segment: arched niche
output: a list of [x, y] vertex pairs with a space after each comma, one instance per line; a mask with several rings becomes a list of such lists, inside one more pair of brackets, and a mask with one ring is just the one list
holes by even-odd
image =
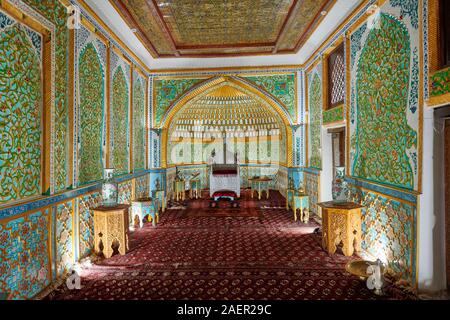
[[191, 104], [221, 87], [228, 86], [236, 89], [244, 93], [259, 102], [262, 107], [266, 108], [279, 119], [280, 129], [285, 140], [285, 161], [279, 164], [287, 167], [292, 166], [292, 122], [284, 106], [278, 101], [264, 91], [241, 78], [232, 76], [232, 77], [221, 76], [209, 79], [192, 88], [175, 101], [163, 118], [160, 128], [162, 131], [162, 142], [161, 167], [166, 168], [168, 163], [167, 159], [168, 155], [169, 129], [173, 120], [179, 112], [181, 112]]

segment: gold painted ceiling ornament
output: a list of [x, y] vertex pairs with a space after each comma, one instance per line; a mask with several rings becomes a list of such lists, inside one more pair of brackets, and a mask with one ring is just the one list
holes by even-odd
[[287, 53], [294, 53], [298, 51], [323, 18], [322, 11], [328, 11], [337, 0], [158, 0], [110, 0], [130, 27], [137, 29], [136, 34], [154, 57], [180, 57], [241, 55]]

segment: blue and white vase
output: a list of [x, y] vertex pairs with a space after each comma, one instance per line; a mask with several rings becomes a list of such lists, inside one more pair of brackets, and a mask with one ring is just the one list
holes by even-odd
[[112, 168], [105, 168], [104, 171], [104, 181], [102, 185], [102, 202], [103, 206], [108, 207], [113, 207], [117, 206], [118, 202], [118, 185], [114, 178], [114, 169]]
[[333, 179], [332, 186], [332, 193], [333, 201], [338, 202], [347, 202], [347, 195], [349, 190], [348, 187], [348, 182], [345, 181], [345, 167], [336, 167], [334, 181]]

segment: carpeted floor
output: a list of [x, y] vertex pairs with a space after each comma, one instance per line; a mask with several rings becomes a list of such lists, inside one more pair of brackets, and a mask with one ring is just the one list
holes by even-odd
[[[48, 295], [46, 299], [216, 299], [224, 300], [279, 299], [379, 299], [366, 288], [365, 283], [344, 271], [345, 263], [358, 257], [347, 258], [340, 253], [330, 256], [320, 248], [321, 235], [313, 232], [319, 225], [313, 220], [306, 224], [293, 221], [292, 214], [284, 209], [284, 200], [279, 193], [273, 192], [269, 200], [251, 201], [247, 191], [240, 202], [241, 210], [251, 208], [257, 215], [235, 214], [231, 211], [224, 215], [214, 213], [193, 215], [188, 213], [210, 211], [209, 200], [186, 201], [178, 203], [171, 203], [171, 208], [160, 216], [160, 222], [155, 229], [149, 224], [131, 234], [130, 251], [124, 256], [116, 255], [107, 260], [99, 260], [81, 272], [81, 290], [68, 290], [65, 283]], [[382, 299], [391, 299], [390, 293]], [[213, 208], [219, 211], [225, 208]], [[395, 298], [404, 298], [397, 294]]]

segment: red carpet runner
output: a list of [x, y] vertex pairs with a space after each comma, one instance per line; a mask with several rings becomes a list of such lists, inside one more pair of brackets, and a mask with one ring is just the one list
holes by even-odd
[[[285, 205], [282, 196], [273, 192], [270, 200], [254, 201], [258, 216], [196, 216], [186, 215], [186, 210], [195, 202], [176, 203], [173, 209], [168, 209], [160, 218], [160, 222], [155, 229], [149, 224], [131, 234], [130, 253], [124, 256], [116, 255], [107, 260], [103, 260], [82, 271], [81, 290], [68, 290], [65, 283], [48, 295], [47, 299], [215, 299], [225, 300], [274, 299], [378, 299], [366, 287], [364, 282], [346, 272], [343, 267], [352, 258], [346, 258], [340, 253], [330, 256], [322, 250], [320, 245], [321, 235], [312, 233], [318, 225], [314, 220], [308, 224], [293, 221], [292, 214], [279, 207]], [[241, 207], [250, 206], [252, 202], [242, 201]], [[198, 210], [206, 210], [203, 205], [197, 203]], [[383, 299], [391, 298], [388, 294]]]

